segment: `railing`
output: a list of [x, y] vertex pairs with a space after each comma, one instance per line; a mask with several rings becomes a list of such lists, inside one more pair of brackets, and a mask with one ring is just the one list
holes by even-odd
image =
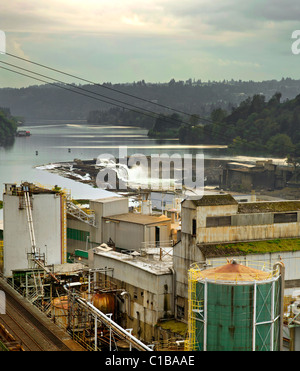
[[173, 240], [168, 240], [164, 241], [143, 242], [142, 241], [142, 246], [140, 250], [141, 256], [150, 255], [154, 255], [159, 256], [160, 261], [164, 260], [165, 257], [174, 255], [173, 254]]
[[71, 215], [77, 219], [90, 225], [95, 226], [96, 224], [95, 220], [95, 216], [93, 213], [89, 214], [84, 211], [79, 207], [72, 202], [72, 201], [67, 199], [66, 202], [67, 208], [67, 212], [70, 216]]

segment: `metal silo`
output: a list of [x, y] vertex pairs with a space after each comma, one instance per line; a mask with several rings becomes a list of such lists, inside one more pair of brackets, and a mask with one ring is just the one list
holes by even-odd
[[259, 269], [240, 264], [233, 260], [224, 265], [208, 269], [200, 269], [196, 263], [192, 265], [189, 271], [189, 314], [187, 350], [210, 351], [265, 351], [270, 350], [276, 351], [282, 349], [282, 331], [284, 266], [280, 262], [269, 270], [264, 266]]

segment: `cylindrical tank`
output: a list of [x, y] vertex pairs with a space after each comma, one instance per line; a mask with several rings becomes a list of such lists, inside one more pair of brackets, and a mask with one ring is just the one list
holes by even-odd
[[106, 314], [110, 313], [114, 313], [115, 307], [115, 295], [112, 293], [97, 293], [92, 296], [92, 300], [91, 300], [93, 305], [102, 312]]
[[258, 269], [240, 264], [233, 260], [224, 265], [209, 269], [200, 269], [197, 264], [192, 265], [189, 271], [189, 316], [188, 331], [189, 335], [187, 345], [187, 350], [222, 351], [247, 351], [280, 350], [282, 317], [282, 290], [281, 269]]
[[62, 297], [57, 297], [53, 299], [52, 300], [52, 316], [55, 317], [55, 321], [61, 325], [65, 328], [67, 328], [68, 322], [68, 317], [69, 305], [68, 296], [60, 296]]

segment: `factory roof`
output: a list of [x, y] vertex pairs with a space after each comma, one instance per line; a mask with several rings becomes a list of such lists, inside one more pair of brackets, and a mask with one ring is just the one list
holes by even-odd
[[168, 221], [172, 220], [164, 215], [157, 216], [159, 215], [149, 215], [137, 213], [123, 213], [125, 214], [120, 214], [107, 217], [103, 218], [106, 220], [109, 220], [117, 222], [125, 222], [144, 225], [155, 224], [163, 222], [170, 222]]
[[300, 200], [296, 200], [292, 201], [288, 200], [283, 200], [285, 201], [264, 201], [244, 203], [240, 203], [238, 207], [238, 212], [241, 213], [254, 213], [277, 212], [300, 211]]
[[56, 185], [53, 189], [49, 189], [40, 185], [28, 182], [24, 182], [19, 185], [19, 186], [15, 183], [6, 183], [5, 186], [5, 194], [16, 196], [23, 195], [24, 191], [28, 191], [31, 195], [34, 194], [55, 194], [60, 191], [60, 187], [58, 189]]
[[98, 199], [93, 199], [92, 201], [100, 203], [111, 203], [109, 202], [124, 200], [124, 197], [116, 196], [111, 196], [113, 197], [109, 197]]
[[148, 259], [150, 258], [138, 256], [135, 254], [129, 254], [117, 252], [112, 250], [110, 251], [100, 251], [97, 249], [93, 249], [94, 253], [103, 257], [121, 262], [135, 267], [142, 270], [147, 271], [152, 274], [161, 275], [170, 274], [171, 272], [170, 268], [174, 267], [173, 266], [173, 261], [172, 256], [167, 257], [162, 260], [158, 260], [158, 257], [152, 257], [153, 261]]
[[210, 206], [231, 205], [237, 205], [238, 203], [231, 194], [219, 194], [217, 195], [203, 195], [202, 197], [196, 196], [192, 196], [187, 199], [195, 204], [195, 206]]

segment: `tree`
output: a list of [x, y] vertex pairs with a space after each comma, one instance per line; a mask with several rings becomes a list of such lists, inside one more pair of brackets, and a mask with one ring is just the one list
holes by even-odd
[[11, 117], [9, 113], [3, 110], [0, 110], [0, 145], [4, 145], [7, 143], [12, 142], [15, 135], [16, 134], [17, 124], [13, 117]]
[[286, 134], [284, 134], [278, 133], [270, 138], [268, 141], [266, 145], [268, 149], [272, 154], [277, 155], [281, 157], [287, 156], [290, 153], [294, 151], [294, 146], [292, 142], [290, 137]]

